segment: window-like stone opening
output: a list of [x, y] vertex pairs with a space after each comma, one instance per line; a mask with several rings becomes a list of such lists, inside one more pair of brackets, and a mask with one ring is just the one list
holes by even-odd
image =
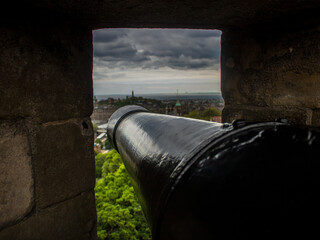
[[[122, 106], [130, 104], [141, 105], [152, 112], [180, 116], [184, 116], [213, 121], [221, 121], [221, 111], [224, 106], [220, 88], [220, 48], [221, 30], [166, 29], [101, 29], [93, 32], [94, 59], [93, 64], [94, 110], [91, 117], [95, 131], [96, 169], [96, 197], [98, 220], [98, 238], [104, 239], [109, 234], [123, 234], [128, 229], [124, 222], [138, 221], [140, 228], [135, 228], [142, 236], [138, 239], [149, 239], [150, 233], [140, 211], [133, 213], [131, 207], [137, 203], [129, 183], [124, 181], [124, 188], [115, 188], [116, 175], [128, 179], [121, 171], [122, 165], [120, 157], [111, 147], [106, 135], [106, 124], [109, 118], [116, 109]], [[113, 231], [109, 229], [112, 219], [119, 217], [115, 225], [122, 225], [123, 231], [119, 228]], [[124, 220], [121, 216], [123, 208], [128, 210], [133, 218]], [[125, 194], [133, 198], [130, 203], [122, 201]], [[115, 207], [115, 211], [104, 209], [106, 205]], [[107, 210], [110, 218], [106, 218]]]

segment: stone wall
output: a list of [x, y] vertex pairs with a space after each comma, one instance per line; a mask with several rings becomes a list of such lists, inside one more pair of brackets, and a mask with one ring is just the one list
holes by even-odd
[[239, 31], [227, 31], [223, 33], [222, 40], [222, 55], [221, 59], [222, 85], [222, 91], [225, 102], [225, 108], [223, 112], [224, 121], [230, 121], [234, 119], [245, 119], [249, 121], [272, 121], [278, 118], [287, 118], [290, 124], [320, 126], [319, 112], [320, 104], [320, 66], [319, 62], [320, 56], [320, 30], [318, 26], [313, 28], [297, 29], [293, 32], [276, 31], [278, 30], [269, 31], [264, 29], [265, 33], [257, 30], [253, 32]]
[[0, 239], [95, 239], [96, 231], [96, 219], [94, 194], [93, 190], [95, 182], [93, 144], [93, 132], [91, 122], [89, 117], [92, 111], [92, 29], [63, 25], [56, 25], [36, 26], [32, 24], [18, 25], [11, 24], [11, 27], [1, 26], [0, 51], [0, 170]]

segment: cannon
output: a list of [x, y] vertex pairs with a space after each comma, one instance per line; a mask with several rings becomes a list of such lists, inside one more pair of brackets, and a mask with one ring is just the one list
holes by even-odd
[[318, 128], [290, 126], [286, 121], [280, 120], [273, 122], [247, 123], [241, 120], [224, 124], [187, 118], [151, 113], [141, 106], [127, 106], [117, 110], [109, 120], [107, 130], [109, 140], [122, 157], [126, 168], [129, 174], [147, 220], [152, 230], [153, 240], [224, 239], [288, 239], [292, 237], [313, 238], [319, 235], [320, 175], [320, 132]]

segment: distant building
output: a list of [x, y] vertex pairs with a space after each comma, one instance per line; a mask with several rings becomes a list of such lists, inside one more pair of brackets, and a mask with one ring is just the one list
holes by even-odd
[[182, 108], [181, 104], [178, 99], [174, 107], [174, 115], [179, 116], [181, 116]]
[[102, 108], [98, 108], [98, 107], [94, 109], [92, 114], [91, 116], [91, 120], [95, 123], [104, 123], [108, 121], [108, 120], [111, 116], [117, 109], [117, 107], [109, 105]]
[[174, 115], [179, 116], [181, 116], [182, 111], [182, 107], [180, 101], [179, 103], [179, 99], [178, 88], [177, 91], [177, 99], [176, 103], [174, 107]]
[[165, 113], [167, 115], [173, 115], [173, 108], [170, 104], [166, 104]]

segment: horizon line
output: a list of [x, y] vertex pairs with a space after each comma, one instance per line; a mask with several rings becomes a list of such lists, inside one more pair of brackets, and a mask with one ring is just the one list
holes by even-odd
[[[184, 93], [179, 92], [179, 95], [192, 94], [221, 94], [221, 91], [216, 91], [212, 92], [182, 92]], [[177, 94], [176, 92], [162, 93], [138, 93], [134, 92], [135, 96], [136, 94], [143, 95], [149, 95], [166, 94], [171, 94], [175, 95]], [[106, 93], [102, 94], [94, 94], [94, 96], [112, 95], [130, 95], [133, 93]]]

